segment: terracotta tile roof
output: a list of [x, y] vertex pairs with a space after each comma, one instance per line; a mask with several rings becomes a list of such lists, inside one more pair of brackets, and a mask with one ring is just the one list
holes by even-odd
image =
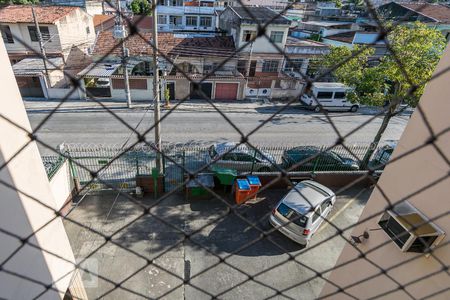
[[103, 23], [108, 21], [114, 18], [114, 15], [94, 15], [93, 18], [93, 22], [95, 28]]
[[[213, 37], [178, 37], [172, 33], [158, 33], [159, 42], [159, 49], [163, 54], [168, 55], [193, 56], [226, 56], [233, 55], [235, 48], [232, 37], [225, 37], [221, 36]], [[112, 31], [104, 31], [99, 33], [96, 43], [92, 54], [101, 56], [106, 55], [112, 50], [110, 56], [122, 56], [122, 51], [120, 46], [114, 48], [114, 46], [119, 45], [119, 41], [113, 37]], [[130, 36], [126, 41], [126, 46], [129, 50], [131, 56], [152, 55], [152, 48], [149, 43], [153, 34], [146, 32], [141, 32], [142, 37], [137, 34]]]
[[[10, 5], [6, 6], [0, 7], [0, 22], [5, 23], [32, 23], [33, 21], [31, 6], [27, 5]], [[80, 8], [79, 7], [61, 6], [36, 6], [35, 11], [38, 22], [42, 24], [52, 24], [61, 18]]]
[[397, 3], [400, 5], [409, 9], [417, 12], [425, 16], [435, 19], [440, 22], [446, 23], [450, 23], [450, 7], [445, 5], [440, 4], [424, 3]]

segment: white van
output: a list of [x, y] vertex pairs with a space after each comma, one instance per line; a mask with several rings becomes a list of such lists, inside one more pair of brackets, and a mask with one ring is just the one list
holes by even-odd
[[321, 108], [320, 105], [326, 110], [335, 111], [347, 111], [356, 112], [360, 106], [356, 103], [351, 103], [346, 97], [347, 92], [351, 89], [347, 86], [341, 83], [331, 82], [314, 82], [311, 89], [307, 94], [302, 95], [300, 101], [306, 106], [316, 112], [319, 112]]

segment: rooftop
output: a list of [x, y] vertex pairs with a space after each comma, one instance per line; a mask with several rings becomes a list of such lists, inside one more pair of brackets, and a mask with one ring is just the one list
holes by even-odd
[[[171, 33], [159, 33], [159, 49], [163, 54], [170, 55], [193, 56], [227, 56], [232, 55], [235, 51], [235, 46], [232, 37], [219, 36], [213, 37], [177, 37]], [[122, 56], [122, 50], [119, 45], [119, 41], [113, 37], [112, 31], [104, 31], [99, 33], [93, 52], [94, 55], [103, 55]], [[129, 50], [131, 56], [152, 55], [152, 48], [150, 44], [152, 34], [148, 32], [143, 32], [128, 37], [126, 41], [126, 46]]]
[[114, 19], [114, 15], [94, 15], [93, 17], [93, 21], [94, 27], [96, 27], [107, 21]]
[[[33, 21], [32, 10], [30, 5], [9, 5], [0, 8], [0, 22], [5, 23], [32, 23]], [[35, 11], [36, 17], [38, 22], [42, 24], [53, 24], [60, 19], [80, 8], [79, 7], [63, 6], [35, 6]]]
[[301, 22], [302, 24], [313, 25], [324, 27], [328, 27], [344, 25], [352, 24], [354, 22], [340, 21], [304, 21], [306, 22]]
[[327, 47], [329, 46], [323, 43], [311, 40], [305, 39], [301, 39], [290, 36], [287, 37], [286, 46], [295, 46], [314, 47]]
[[[43, 74], [44, 70], [44, 66], [42, 58], [25, 58], [12, 66], [13, 68], [14, 74], [19, 75], [36, 75]], [[55, 70], [58, 68], [62, 68], [64, 64], [62, 56], [55, 58], [47, 58], [47, 70]]]
[[336, 82], [314, 82], [313, 85], [314, 87], [321, 88], [347, 88], [347, 86], [345, 84]]
[[430, 18], [434, 19], [439, 22], [450, 23], [450, 7], [446, 5], [441, 4], [423, 3], [396, 3], [406, 8], [414, 11], [420, 14]]
[[259, 22], [263, 24], [269, 22], [272, 24], [285, 24], [290, 25], [291, 21], [285, 17], [280, 15], [276, 12], [266, 7], [228, 7], [233, 10], [240, 19], [248, 23], [255, 23], [255, 18]]

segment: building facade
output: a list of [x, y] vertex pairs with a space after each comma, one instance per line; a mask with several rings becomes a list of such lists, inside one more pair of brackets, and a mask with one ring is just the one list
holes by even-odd
[[[35, 9], [36, 18], [39, 25], [45, 51], [48, 57], [62, 57], [66, 60], [74, 46], [87, 53], [87, 49], [92, 45], [95, 39], [95, 32], [92, 17], [79, 7], [71, 6], [36, 6]], [[32, 12], [31, 6], [19, 5], [12, 5], [0, 8], [0, 27], [3, 40], [12, 63], [17, 62], [24, 58], [28, 57], [37, 56], [35, 52], [41, 53], [38, 36]]]
[[347, 243], [342, 252], [320, 296], [321, 299], [446, 299], [450, 298], [448, 267], [450, 263], [450, 247], [449, 243], [450, 221], [449, 215], [450, 203], [447, 199], [450, 192], [450, 179], [448, 171], [448, 158], [450, 154], [450, 135], [448, 131], [450, 124], [448, 98], [450, 91], [449, 81], [450, 53], [447, 48], [434, 74], [441, 74], [428, 82], [419, 104], [421, 109], [415, 111], [407, 125], [389, 163], [384, 170], [357, 224], [350, 232], [344, 231], [344, 237], [360, 236], [367, 232], [366, 238], [361, 237], [362, 243]]
[[190, 1], [182, 0], [158, 0], [157, 13], [158, 20], [157, 21], [159, 31], [172, 32], [180, 31], [205, 32], [216, 32], [216, 19], [217, 13], [223, 9], [215, 0], [194, 0]]

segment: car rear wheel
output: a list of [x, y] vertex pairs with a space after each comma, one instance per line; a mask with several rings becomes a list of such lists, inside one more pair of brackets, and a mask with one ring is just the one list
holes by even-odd
[[317, 105], [314, 109], [314, 112], [320, 112], [321, 108], [318, 106]]
[[358, 106], [355, 105], [351, 107], [350, 112], [356, 112], [358, 110]]

